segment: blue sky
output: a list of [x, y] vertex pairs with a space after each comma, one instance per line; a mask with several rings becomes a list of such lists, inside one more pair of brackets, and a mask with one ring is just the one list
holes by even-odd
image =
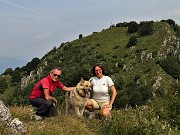
[[159, 21], [165, 19], [173, 19], [180, 26], [180, 0], [86, 0], [18, 0], [0, 0], [0, 69], [0, 73], [4, 72], [5, 68], [10, 68], [21, 67], [25, 65], [34, 58], [36, 57], [40, 58], [50, 51], [54, 46], [58, 47], [61, 43], [70, 41], [78, 39], [80, 33], [84, 36], [90, 35], [94, 32], [98, 32], [109, 27], [112, 24], [116, 24], [120, 22], [125, 22], [136, 21], [136, 22], [153, 20], [154, 21]]

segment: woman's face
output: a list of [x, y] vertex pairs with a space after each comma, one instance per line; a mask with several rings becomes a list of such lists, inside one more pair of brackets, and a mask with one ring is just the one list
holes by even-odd
[[102, 73], [102, 69], [100, 67], [96, 66], [95, 69], [96, 76], [99, 78], [102, 78], [103, 74]]

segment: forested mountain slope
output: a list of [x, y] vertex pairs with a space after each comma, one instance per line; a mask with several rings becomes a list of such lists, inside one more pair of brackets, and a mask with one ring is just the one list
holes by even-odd
[[[118, 93], [113, 108], [119, 110], [129, 106], [133, 108], [137, 106], [147, 105], [155, 109], [152, 111], [163, 119], [161, 120], [166, 120], [171, 123], [172, 126], [179, 128], [180, 120], [178, 120], [179, 116], [179, 108], [180, 104], [179, 95], [180, 89], [179, 85], [180, 71], [180, 27], [172, 20], [163, 20], [159, 22], [140, 22], [139, 24], [133, 21], [128, 23], [126, 22], [110, 26], [110, 28], [105, 29], [100, 32], [94, 32], [90, 35], [85, 37], [80, 33], [79, 37], [80, 38], [70, 42], [62, 43], [59, 47], [55, 47], [42, 57], [42, 59], [35, 58], [25, 66], [21, 68], [16, 68], [13, 72], [11, 69], [7, 69], [5, 73], [1, 76], [0, 81], [4, 82], [0, 89], [1, 94], [0, 97], [6, 104], [13, 105], [15, 104], [20, 105], [24, 105], [28, 104], [28, 97], [33, 87], [35, 82], [48, 74], [51, 68], [57, 66], [61, 67], [63, 75], [60, 79], [66, 86], [75, 86], [79, 81], [81, 77], [88, 79], [92, 76], [91, 69], [94, 63], [101, 63], [105, 65], [107, 71], [106, 74], [110, 76], [113, 80]], [[55, 95], [62, 105], [61, 108], [64, 108], [64, 92], [58, 90]]]

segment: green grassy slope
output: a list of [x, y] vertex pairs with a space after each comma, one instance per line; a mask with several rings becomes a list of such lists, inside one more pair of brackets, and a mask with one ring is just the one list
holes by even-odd
[[[131, 48], [125, 48], [131, 36], [136, 34], [127, 34], [127, 28], [123, 27], [115, 27], [106, 29], [101, 32], [95, 33], [86, 37], [69, 42], [65, 43], [58, 48], [54, 51], [48, 54], [44, 60], [50, 65], [56, 65], [62, 67], [65, 76], [68, 76], [69, 72], [70, 71], [74, 72], [74, 69], [78, 69], [80, 67], [90, 69], [95, 62], [104, 63], [106, 66], [108, 75], [112, 75], [116, 80], [118, 84], [119, 78], [123, 78], [125, 82], [133, 80], [136, 75], [140, 76], [140, 80], [145, 83], [152, 83], [156, 80], [158, 75], [163, 76], [162, 83], [168, 81], [175, 81], [170, 76], [166, 74], [156, 62], [162, 59], [160, 56], [162, 54], [167, 55], [166, 51], [171, 45], [170, 43], [165, 46], [162, 46], [164, 42], [165, 38], [171, 37], [171, 42], [175, 42], [175, 37], [173, 31], [167, 23], [162, 23], [158, 22], [153, 24], [153, 33], [154, 34], [142, 37], [138, 37], [138, 41], [137, 45]], [[152, 52], [152, 58], [147, 60], [147, 55]], [[143, 50], [145, 53], [145, 55], [141, 61], [141, 57]], [[122, 65], [126, 65], [126, 69], [124, 71]], [[88, 73], [87, 78], [91, 76]]]
[[[139, 36], [138, 33], [130, 34], [129, 35], [127, 27], [114, 27], [103, 30], [100, 32], [95, 32], [88, 36], [69, 42], [61, 44], [58, 48], [54, 48], [43, 57], [37, 67], [39, 72], [34, 71], [31, 76], [32, 79], [28, 80], [27, 88], [21, 89], [19, 83], [18, 85], [7, 89], [4, 94], [0, 95], [0, 99], [7, 103], [22, 103], [20, 104], [28, 103], [28, 96], [35, 82], [48, 74], [51, 68], [57, 66], [61, 67], [63, 75], [60, 79], [66, 86], [75, 86], [79, 81], [81, 77], [88, 79], [92, 76], [91, 69], [94, 63], [103, 63], [106, 67], [107, 71], [107, 75], [111, 76], [115, 84], [117, 91], [117, 97], [115, 104], [117, 110], [113, 110], [113, 115], [114, 119], [110, 123], [102, 123], [102, 121], [96, 120], [89, 120], [85, 118], [79, 119], [73, 117], [65, 116], [63, 111], [61, 115], [57, 118], [47, 119], [43, 123], [37, 122], [33, 123], [29, 118], [28, 112], [30, 112], [29, 106], [23, 113], [23, 109], [17, 110], [16, 108], [12, 108], [13, 115], [20, 117], [28, 126], [30, 130], [30, 134], [35, 134], [35, 130], [38, 130], [37, 134], [42, 134], [47, 135], [51, 133], [56, 134], [71, 134], [75, 133], [80, 134], [90, 134], [99, 135], [107, 133], [109, 135], [112, 131], [112, 134], [116, 134], [119, 132], [123, 132], [120, 134], [142, 134], [146, 133], [150, 135], [153, 134], [166, 134], [169, 132], [173, 134], [179, 133], [180, 122], [178, 113], [180, 104], [179, 97], [180, 90], [176, 80], [164, 70], [162, 68], [158, 63], [167, 57], [168, 53], [174, 53], [177, 48], [179, 40], [175, 35], [173, 30], [168, 23], [162, 22], [154, 22], [152, 26], [153, 30], [153, 35]], [[150, 87], [152, 97], [142, 104], [148, 106], [140, 106], [136, 109], [132, 108], [121, 108], [119, 105], [122, 100], [128, 96], [135, 91], [136, 87], [138, 87], [141, 86], [145, 89]], [[63, 110], [65, 105], [64, 100], [64, 92], [60, 91], [56, 91], [55, 96], [61, 104], [61, 110]], [[137, 36], [137, 44], [134, 46], [127, 49], [126, 46], [132, 36]], [[136, 84], [135, 86], [128, 87], [129, 82], [132, 82]], [[131, 87], [134, 88], [129, 93], [124, 91], [128, 91]], [[4, 128], [0, 125], [0, 129], [5, 133]], [[43, 125], [38, 128], [36, 127], [39, 125]], [[49, 126], [54, 123], [53, 127]], [[126, 97], [121, 97], [126, 94]], [[117, 128], [118, 130], [113, 130]]]

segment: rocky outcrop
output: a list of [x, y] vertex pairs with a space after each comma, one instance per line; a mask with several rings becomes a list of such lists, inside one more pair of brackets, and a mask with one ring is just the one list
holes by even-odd
[[4, 105], [2, 101], [0, 101], [0, 125], [1, 123], [4, 124], [8, 129], [9, 127], [10, 133], [12, 135], [19, 135], [17, 134], [23, 135], [27, 134], [27, 127], [25, 127], [25, 126], [22, 121], [21, 122], [18, 118], [14, 118], [14, 120], [11, 115], [10, 110]]

